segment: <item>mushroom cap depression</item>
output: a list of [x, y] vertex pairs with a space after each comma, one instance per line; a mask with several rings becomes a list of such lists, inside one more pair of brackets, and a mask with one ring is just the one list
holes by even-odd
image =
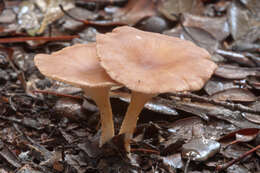
[[209, 79], [217, 67], [215, 63], [210, 60], [210, 54], [204, 49], [197, 46], [191, 42], [177, 38], [155, 33], [142, 31], [128, 26], [115, 28], [110, 34], [97, 34], [97, 53], [102, 65], [111, 78], [118, 82], [123, 84], [132, 90], [144, 93], [150, 93], [155, 94], [159, 93], [185, 91], [192, 91], [201, 89], [206, 81]]
[[91, 43], [89, 44], [79, 44], [68, 47], [61, 50], [50, 55], [46, 54], [39, 54], [35, 56], [34, 61], [40, 72], [46, 76], [55, 80], [61, 81], [81, 88], [88, 87], [101, 87], [106, 86], [115, 85], [115, 83], [108, 75], [105, 71], [100, 65], [99, 60], [96, 53], [96, 43]]

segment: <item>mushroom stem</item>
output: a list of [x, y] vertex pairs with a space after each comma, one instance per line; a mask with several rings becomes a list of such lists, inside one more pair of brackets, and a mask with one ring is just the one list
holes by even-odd
[[114, 135], [114, 131], [113, 116], [110, 102], [109, 95], [110, 87], [97, 87], [99, 88], [86, 87], [88, 88], [84, 88], [84, 90], [85, 94], [89, 96], [94, 100], [98, 107], [100, 111], [101, 131], [101, 137], [99, 146], [101, 147], [102, 145], [111, 139]]
[[126, 148], [129, 152], [130, 148], [129, 145], [130, 139], [131, 139], [135, 129], [138, 119], [139, 115], [143, 108], [146, 102], [150, 100], [154, 95], [155, 94], [147, 94], [134, 91], [132, 91], [131, 97], [131, 101], [129, 105], [122, 124], [120, 130], [119, 134], [126, 134]]

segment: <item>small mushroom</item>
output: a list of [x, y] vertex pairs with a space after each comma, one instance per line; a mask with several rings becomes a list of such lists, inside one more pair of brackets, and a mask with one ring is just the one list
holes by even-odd
[[114, 136], [114, 128], [113, 119], [109, 97], [109, 93], [110, 87], [117, 84], [107, 75], [104, 69], [100, 66], [98, 58], [96, 54], [96, 43], [91, 43], [89, 44], [80, 44], [68, 47], [61, 50], [50, 55], [44, 54], [37, 54], [34, 60], [36, 65], [39, 69], [41, 73], [50, 78], [60, 81], [82, 88], [85, 94], [91, 97], [96, 103], [100, 110], [101, 120], [101, 132], [100, 146], [102, 145]]
[[[128, 108], [120, 130], [120, 134], [125, 133], [131, 138], [137, 123], [138, 117], [145, 103], [154, 96], [155, 96], [161, 93], [171, 92], [192, 91], [198, 90], [202, 88], [206, 81], [210, 78], [217, 66], [215, 63], [210, 60], [210, 54], [204, 49], [197, 46], [191, 42], [177, 38], [155, 33], [147, 32], [126, 26], [115, 28], [110, 34], [97, 34], [97, 54], [101, 61], [101, 65], [110, 76], [114, 80], [125, 85], [127, 87], [132, 90], [131, 102]], [[128, 145], [127, 149], [131, 149]]]

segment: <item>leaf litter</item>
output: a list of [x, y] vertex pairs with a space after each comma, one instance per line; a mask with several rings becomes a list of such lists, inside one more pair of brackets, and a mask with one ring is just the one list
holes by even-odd
[[[260, 2], [256, 0], [213, 1], [199, 0], [171, 0], [143, 1], [126, 0], [118, 1], [112, 0], [108, 2], [94, 0], [90, 2], [82, 0], [56, 2], [44, 0], [30, 1], [6, 1], [0, 4], [0, 28], [1, 32], [0, 45], [0, 113], [0, 162], [1, 172], [130, 172], [211, 172], [224, 169], [228, 172], [259, 172], [259, 132], [260, 126], [259, 111], [259, 40]], [[205, 48], [213, 55], [212, 59], [217, 62], [219, 66], [214, 75], [201, 91], [190, 93], [170, 93], [159, 95], [146, 104], [138, 123], [131, 145], [132, 151], [130, 158], [124, 148], [125, 139], [124, 135], [117, 135], [101, 148], [97, 147], [100, 135], [99, 126], [98, 109], [91, 99], [84, 97], [81, 90], [46, 78], [38, 72], [32, 61], [35, 54], [52, 52], [75, 43], [86, 43], [95, 41], [95, 33], [104, 33], [119, 25], [130, 25], [145, 30], [167, 34], [189, 40]], [[113, 109], [115, 126], [118, 131], [130, 99], [129, 91], [124, 88], [117, 88], [111, 94], [111, 100]], [[228, 143], [218, 139], [229, 139]]]

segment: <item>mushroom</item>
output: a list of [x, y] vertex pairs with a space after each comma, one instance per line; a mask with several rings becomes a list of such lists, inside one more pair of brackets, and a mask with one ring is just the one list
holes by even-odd
[[99, 108], [100, 112], [101, 120], [101, 133], [100, 146], [101, 146], [110, 139], [114, 136], [114, 128], [113, 119], [109, 97], [109, 91], [112, 86], [117, 84], [107, 75], [104, 69], [100, 66], [98, 58], [96, 52], [96, 43], [91, 43], [89, 44], [79, 44], [65, 48], [61, 50], [50, 55], [44, 54], [38, 54], [34, 59], [35, 65], [37, 66], [41, 73], [50, 78], [56, 80], [76, 86], [82, 88], [85, 94], [91, 97], [96, 103]]
[[[138, 117], [145, 103], [154, 96], [155, 96], [161, 93], [171, 92], [192, 91], [198, 90], [202, 88], [206, 81], [210, 78], [217, 66], [215, 63], [210, 60], [210, 54], [204, 49], [197, 46], [191, 42], [177, 38], [155, 33], [146, 32], [127, 26], [123, 26], [115, 29], [110, 33], [97, 35], [97, 54], [101, 61], [101, 66], [104, 68], [111, 78], [118, 82], [123, 84], [132, 91], [130, 104], [128, 108], [119, 133], [121, 134], [126, 133], [130, 140], [135, 129]], [[128, 151], [130, 148], [129, 144], [126, 143]]]

